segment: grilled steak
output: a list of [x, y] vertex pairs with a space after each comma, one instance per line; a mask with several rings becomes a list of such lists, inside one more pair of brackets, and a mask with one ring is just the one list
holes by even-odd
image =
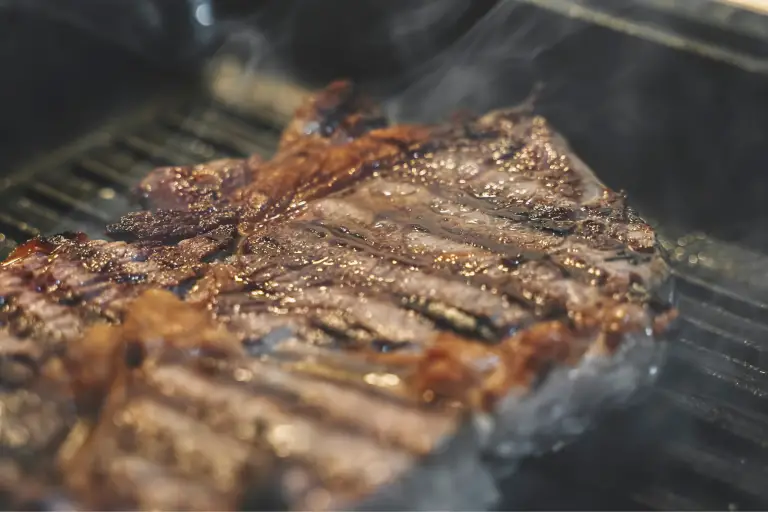
[[[651, 231], [619, 194], [605, 188], [543, 120], [522, 110], [505, 110], [440, 126], [388, 126], [379, 109], [340, 81], [306, 102], [285, 131], [274, 159], [223, 160], [195, 166], [156, 169], [142, 183], [139, 190], [145, 209], [128, 215], [106, 229], [115, 241], [91, 240], [78, 233], [37, 239], [20, 246], [0, 268], [0, 339], [1, 421], [0, 490], [23, 501], [57, 494], [87, 508], [237, 509], [273, 508], [318, 509], [360, 507], [475, 508], [492, 494], [491, 481], [478, 459], [482, 451], [520, 455], [533, 451], [537, 430], [561, 433], [557, 425], [571, 398], [618, 368], [629, 389], [645, 377], [654, 336], [663, 332], [674, 313], [654, 297], [668, 276]], [[552, 386], [568, 381], [570, 392]]]

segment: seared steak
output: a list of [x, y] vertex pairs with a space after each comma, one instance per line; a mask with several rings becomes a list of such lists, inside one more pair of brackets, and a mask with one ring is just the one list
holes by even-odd
[[[634, 347], [648, 348], [674, 315], [654, 294], [668, 277], [651, 229], [626, 203], [624, 196], [605, 188], [542, 119], [519, 109], [501, 111], [440, 126], [388, 126], [379, 110], [340, 81], [307, 102], [286, 130], [274, 159], [223, 160], [191, 167], [162, 168], [151, 173], [139, 187], [145, 209], [128, 215], [106, 229], [116, 241], [90, 240], [78, 233], [37, 239], [20, 246], [0, 268], [0, 378], [3, 386], [1, 427], [0, 486], [14, 496], [45, 495], [56, 485], [82, 506], [180, 509], [401, 507], [478, 507], [477, 500], [458, 505], [449, 500], [490, 492], [478, 458], [481, 450], [525, 454], [538, 426], [550, 428], [561, 417], [548, 411], [549, 425], [533, 425], [515, 410], [545, 414], [539, 405], [512, 406], [546, 390], [560, 368], [582, 368], [594, 360], [636, 367], [632, 383], [642, 379], [644, 368], [625, 358]], [[437, 490], [413, 483], [416, 474], [429, 474]], [[460, 463], [448, 478], [439, 465]], [[555, 397], [544, 404], [565, 410]]]

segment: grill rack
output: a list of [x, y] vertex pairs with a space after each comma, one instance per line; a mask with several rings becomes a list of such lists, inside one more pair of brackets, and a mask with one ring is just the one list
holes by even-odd
[[[667, 364], [663, 367], [658, 384], [625, 409], [611, 413], [592, 430], [560, 451], [524, 462], [521, 468], [499, 483], [504, 498], [498, 509], [622, 509], [626, 510], [757, 509], [768, 507], [768, 413], [768, 351], [768, 304], [740, 292], [740, 284], [711, 269], [690, 263], [708, 248], [716, 252], [722, 244], [702, 236], [664, 236], [664, 246], [671, 252], [681, 316], [676, 332], [671, 336]], [[189, 164], [217, 158], [240, 157], [253, 153], [268, 157], [276, 146], [280, 131], [269, 123], [235, 113], [205, 96], [170, 102], [152, 108], [137, 121], [101, 130], [40, 163], [10, 174], [0, 184], [0, 233], [17, 242], [39, 234], [76, 230], [103, 237], [103, 225], [134, 207], [129, 190], [153, 167]]]

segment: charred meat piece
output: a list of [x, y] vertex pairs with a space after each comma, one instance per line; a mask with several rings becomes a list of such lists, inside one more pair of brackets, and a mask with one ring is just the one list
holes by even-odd
[[[32, 480], [64, 489], [63, 494], [90, 508], [194, 509], [435, 508], [457, 506], [448, 500], [486, 490], [478, 455], [500, 440], [530, 446], [535, 432], [531, 417], [556, 418], [542, 408], [559, 406], [556, 391], [540, 404], [535, 397], [564, 369], [579, 369], [601, 360], [599, 370], [582, 372], [588, 382], [614, 365], [640, 365], [634, 374], [639, 383], [648, 359], [628, 357], [636, 345], [653, 352], [653, 338], [663, 332], [675, 313], [654, 297], [668, 277], [652, 231], [618, 194], [606, 188], [541, 118], [521, 110], [504, 110], [439, 126], [389, 126], [377, 108], [340, 81], [306, 102], [286, 130], [274, 159], [221, 160], [195, 166], [156, 169], [138, 187], [146, 209], [127, 215], [106, 229], [116, 241], [90, 240], [77, 233], [37, 239], [20, 246], [0, 267], [0, 404], [26, 439], [41, 439], [13, 452], [15, 440], [0, 436], [5, 457], [0, 464], [20, 482]], [[44, 433], [22, 403], [30, 399], [56, 418]], [[429, 470], [455, 463], [457, 471]], [[26, 465], [25, 456], [50, 463]]]

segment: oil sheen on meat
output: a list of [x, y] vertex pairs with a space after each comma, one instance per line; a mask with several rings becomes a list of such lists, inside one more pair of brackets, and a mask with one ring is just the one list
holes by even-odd
[[[347, 509], [378, 501], [380, 506], [412, 508], [451, 507], [434, 496], [471, 495], [468, 482], [481, 472], [479, 457], [498, 424], [512, 425], [523, 418], [499, 414], [511, 398], [533, 396], [558, 368], [577, 368], [594, 358], [610, 361], [628, 343], [661, 335], [674, 313], [655, 294], [668, 277], [651, 228], [626, 204], [625, 197], [604, 187], [543, 119], [523, 110], [503, 110], [436, 126], [389, 126], [378, 109], [346, 82], [336, 82], [305, 103], [285, 131], [276, 155], [269, 161], [253, 158], [156, 169], [139, 185], [144, 207], [107, 227], [111, 240], [91, 240], [77, 232], [36, 239], [20, 246], [0, 267], [0, 490], [16, 505], [43, 500], [85, 508], [195, 509]], [[452, 476], [420, 491], [410, 480], [445, 466]], [[464, 439], [460, 459], [445, 461], [459, 437]], [[485, 435], [472, 427], [485, 420]]]

